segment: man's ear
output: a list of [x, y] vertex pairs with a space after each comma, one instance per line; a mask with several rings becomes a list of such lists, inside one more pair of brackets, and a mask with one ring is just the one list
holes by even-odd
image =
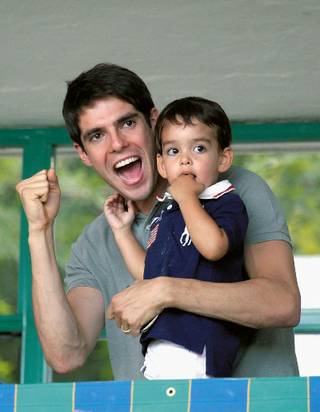
[[233, 151], [231, 147], [226, 147], [219, 155], [219, 164], [218, 169], [219, 173], [222, 173], [226, 171], [231, 167], [233, 160]]
[[87, 154], [83, 148], [82, 148], [80, 144], [76, 143], [74, 143], [74, 147], [78, 154], [82, 162], [87, 166], [92, 166], [92, 164]]
[[159, 115], [159, 111], [154, 107], [151, 109], [150, 116], [150, 120], [151, 128], [154, 129], [155, 127], [156, 122]]
[[167, 179], [167, 174], [165, 168], [164, 169], [163, 159], [162, 155], [158, 153], [157, 156], [156, 161], [157, 159], [157, 166], [158, 172], [162, 178]]

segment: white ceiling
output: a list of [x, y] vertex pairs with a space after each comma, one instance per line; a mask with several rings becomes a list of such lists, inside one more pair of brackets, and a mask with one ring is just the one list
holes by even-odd
[[320, 95], [319, 90], [320, 60], [320, 0], [90, 0], [0, 0], [0, 48], [1, 52], [0, 77], [0, 128], [62, 126], [61, 107], [66, 88], [65, 82], [98, 62], [107, 61], [124, 65], [138, 73], [147, 83], [159, 108], [174, 98], [186, 95], [202, 95], [216, 100], [222, 104], [232, 120], [319, 120]]

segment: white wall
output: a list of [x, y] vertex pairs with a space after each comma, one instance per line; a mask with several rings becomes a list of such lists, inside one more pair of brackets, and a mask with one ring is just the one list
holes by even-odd
[[0, 127], [35, 126], [49, 126], [62, 125], [61, 106], [65, 91], [65, 82], [97, 62], [109, 61], [127, 66], [140, 74], [147, 82], [160, 108], [170, 100], [179, 96], [191, 94], [207, 96], [221, 102], [232, 120], [319, 119], [320, 96], [318, 84], [320, 76], [320, 0], [183, 0], [94, 0], [90, 1], [82, 0], [0, 0]]
[[[302, 309], [320, 309], [320, 296], [319, 298], [320, 280], [319, 274], [320, 268], [320, 256], [295, 256], [295, 263], [297, 275], [301, 296]], [[296, 352], [298, 360], [300, 372], [301, 376], [320, 376], [320, 356], [318, 355], [320, 346], [320, 335], [308, 335], [296, 334], [295, 336]]]

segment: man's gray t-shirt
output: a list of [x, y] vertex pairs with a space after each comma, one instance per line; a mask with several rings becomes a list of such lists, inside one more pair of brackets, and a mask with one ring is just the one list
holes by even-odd
[[[112, 296], [132, 284], [133, 280], [124, 263], [121, 255], [115, 243], [112, 232], [103, 214], [88, 225], [72, 247], [71, 256], [66, 268], [66, 291], [76, 287], [92, 287], [100, 290], [104, 298], [105, 308], [109, 305]], [[291, 243], [285, 219], [277, 201], [269, 188], [263, 180], [253, 173], [241, 168], [234, 166], [222, 177], [228, 179], [234, 184], [248, 211], [249, 223], [246, 239], [246, 244], [253, 244], [271, 240], [281, 240]], [[294, 347], [294, 336], [292, 328], [256, 330], [253, 340], [244, 344], [239, 352], [236, 362], [233, 376], [237, 377], [280, 376], [298, 375], [298, 371]], [[115, 379], [122, 380], [140, 379], [144, 377], [140, 371], [143, 361], [139, 339], [125, 334], [118, 329], [114, 321], [106, 320], [106, 326], [110, 358]], [[133, 232], [143, 246], [148, 238], [148, 227], [153, 217], [158, 214], [161, 205], [157, 204], [148, 216], [138, 214], [133, 225]]]

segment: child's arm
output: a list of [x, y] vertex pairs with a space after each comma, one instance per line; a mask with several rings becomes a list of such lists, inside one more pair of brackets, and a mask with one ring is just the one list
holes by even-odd
[[203, 190], [203, 185], [195, 181], [194, 177], [190, 175], [181, 175], [173, 182], [169, 189], [170, 193], [179, 205], [182, 214], [193, 243], [199, 252], [206, 258], [213, 261], [221, 259], [228, 252], [229, 243], [228, 238], [224, 230], [220, 228], [202, 206], [198, 198], [198, 194]]
[[142, 280], [144, 271], [145, 252], [135, 237], [132, 232], [131, 227], [135, 214], [134, 206], [132, 201], [128, 201], [126, 211], [123, 197], [119, 194], [113, 194], [105, 200], [104, 209], [104, 214], [113, 232], [117, 244], [128, 269], [132, 276], [137, 280]]

